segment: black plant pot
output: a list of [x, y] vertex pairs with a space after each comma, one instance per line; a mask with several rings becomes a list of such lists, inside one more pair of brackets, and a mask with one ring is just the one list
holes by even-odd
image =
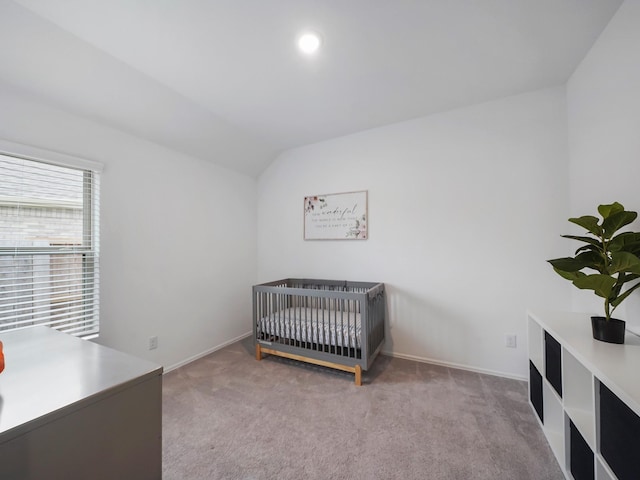
[[591, 316], [593, 338], [600, 341], [617, 344], [624, 344], [625, 334], [625, 321], [612, 318], [607, 322], [606, 317], [598, 316]]

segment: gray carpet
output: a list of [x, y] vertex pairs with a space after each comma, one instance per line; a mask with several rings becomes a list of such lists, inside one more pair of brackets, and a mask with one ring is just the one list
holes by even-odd
[[350, 374], [269, 356], [259, 362], [255, 360], [251, 339], [246, 339], [163, 376], [163, 472], [165, 480], [214, 479], [434, 479], [540, 480], [564, 478], [527, 402], [527, 386], [524, 382], [383, 356], [378, 357], [372, 369], [363, 375], [363, 387], [356, 387]]

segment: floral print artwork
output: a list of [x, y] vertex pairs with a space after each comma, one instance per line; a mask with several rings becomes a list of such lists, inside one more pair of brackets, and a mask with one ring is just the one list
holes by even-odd
[[309, 240], [322, 240], [351, 239], [364, 240], [368, 238], [367, 198], [368, 191], [308, 196], [304, 198], [304, 239]]

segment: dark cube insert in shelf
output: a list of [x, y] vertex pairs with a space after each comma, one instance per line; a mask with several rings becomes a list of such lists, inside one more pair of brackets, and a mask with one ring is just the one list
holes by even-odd
[[572, 475], [575, 480], [592, 480], [595, 478], [594, 463], [594, 456], [591, 449], [572, 421], [570, 421], [570, 470]]
[[556, 391], [561, 398], [562, 396], [562, 378], [561, 355], [561, 344], [547, 332], [545, 330], [545, 376], [549, 382]]
[[602, 455], [619, 480], [637, 480], [640, 476], [640, 417], [635, 413], [606, 386], [600, 382], [600, 413], [599, 417], [600, 449]]
[[542, 376], [532, 362], [529, 362], [530, 370], [530, 400], [541, 422], [544, 424], [543, 399], [543, 385]]

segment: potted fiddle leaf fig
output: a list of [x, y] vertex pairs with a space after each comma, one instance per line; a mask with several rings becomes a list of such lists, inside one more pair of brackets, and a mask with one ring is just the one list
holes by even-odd
[[640, 287], [640, 233], [627, 231], [616, 233], [622, 228], [632, 223], [638, 216], [637, 212], [625, 210], [619, 202], [607, 205], [601, 205], [597, 208], [602, 219], [590, 215], [568, 219], [586, 230], [586, 236], [562, 235], [562, 237], [579, 241], [583, 244], [575, 252], [575, 256], [547, 260], [558, 274], [571, 282], [579, 289], [591, 290], [598, 296], [604, 299], [604, 316], [591, 316], [594, 339], [612, 343], [624, 344], [625, 322], [611, 317], [616, 308], [634, 291]]

